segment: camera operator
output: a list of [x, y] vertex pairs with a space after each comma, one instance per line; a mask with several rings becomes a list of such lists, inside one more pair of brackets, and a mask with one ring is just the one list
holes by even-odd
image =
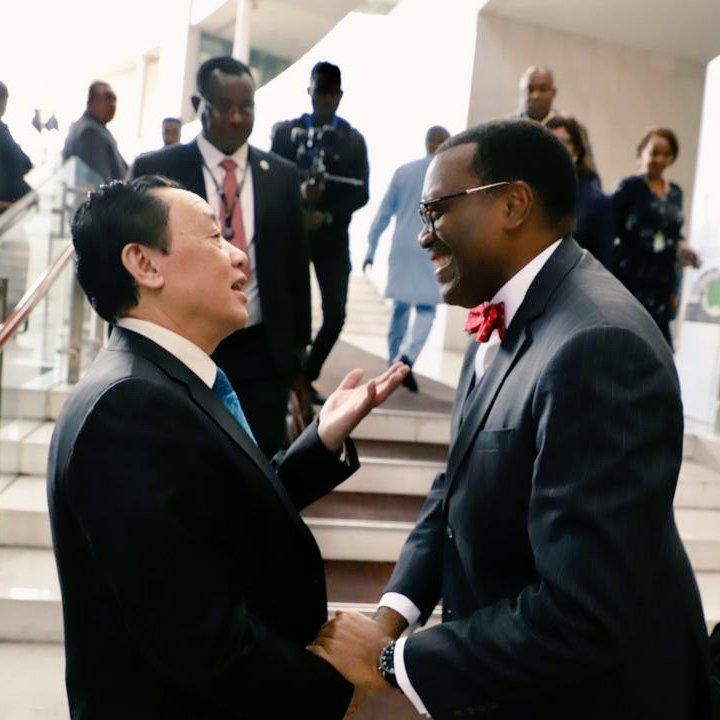
[[[323, 313], [322, 325], [314, 339], [304, 367], [305, 377], [310, 384], [319, 377], [322, 366], [338, 338], [344, 323], [350, 267], [348, 227], [353, 212], [367, 203], [369, 171], [365, 141], [360, 133], [335, 114], [342, 96], [340, 68], [330, 63], [321, 62], [312, 67], [309, 91], [313, 112], [279, 124], [273, 137], [272, 151], [297, 164], [301, 172], [301, 191], [305, 206], [305, 218], [310, 242], [310, 255], [320, 289]], [[311, 399], [317, 405], [325, 401], [311, 384]]]

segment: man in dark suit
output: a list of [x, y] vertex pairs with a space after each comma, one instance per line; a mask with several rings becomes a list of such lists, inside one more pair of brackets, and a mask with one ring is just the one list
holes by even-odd
[[[350, 270], [350, 258], [348, 229], [352, 214], [368, 202], [369, 168], [364, 136], [336, 113], [343, 94], [340, 69], [336, 65], [320, 61], [312, 69], [308, 90], [313, 112], [279, 124], [273, 133], [272, 151], [302, 167], [310, 175], [304, 178], [301, 187], [305, 205], [305, 217], [309, 238], [310, 254], [321, 295], [323, 319], [304, 364], [304, 376], [311, 384], [319, 377], [323, 365], [338, 339], [344, 323]], [[312, 385], [310, 391], [313, 402], [321, 405], [324, 399]]]
[[326, 595], [320, 551], [297, 511], [334, 487], [357, 468], [357, 456], [347, 436], [360, 419], [398, 385], [405, 372], [397, 367], [359, 387], [360, 370], [351, 372], [315, 421], [289, 450], [269, 463], [258, 449], [234, 391], [209, 356], [221, 339], [245, 323], [247, 255], [224, 240], [213, 211], [201, 198], [161, 178], [148, 178], [102, 186], [78, 211], [72, 227], [79, 282], [100, 316], [115, 325], [110, 342], [72, 393], [59, 418], [50, 449], [48, 495], [53, 541], [63, 599], [67, 686], [71, 717], [77, 720], [276, 719], [292, 717], [342, 718], [352, 689], [332, 667], [304, 649], [326, 618]]
[[197, 73], [197, 94], [191, 99], [202, 120], [202, 133], [190, 144], [176, 145], [139, 157], [130, 169], [130, 178], [155, 173], [171, 178], [206, 200], [217, 213], [227, 239], [250, 256], [250, 276], [247, 286], [249, 320], [245, 327], [222, 341], [212, 358], [226, 373], [239, 397], [260, 447], [269, 459], [286, 441], [286, 415], [289, 391], [300, 372], [300, 364], [310, 339], [309, 261], [299, 193], [299, 182], [296, 168], [280, 158], [250, 146], [247, 141], [254, 124], [254, 82], [248, 67], [231, 57], [212, 58], [202, 64]]
[[91, 84], [88, 91], [87, 106], [82, 116], [70, 126], [63, 150], [63, 160], [76, 156], [105, 181], [124, 178], [127, 171], [127, 165], [119, 151], [115, 139], [106, 126], [115, 117], [117, 102], [116, 96], [111, 86], [107, 82], [97, 81]]
[[[446, 302], [473, 309], [468, 324], [474, 335], [463, 366], [454, 410], [447, 468], [436, 479], [379, 605], [376, 621], [346, 613], [322, 631], [315, 650], [332, 661], [353, 683], [375, 690], [398, 686], [419, 710], [437, 718], [478, 717], [532, 720], [693, 720], [709, 718], [706, 635], [701, 604], [691, 567], [674, 523], [672, 502], [682, 455], [683, 417], [677, 378], [671, 354], [649, 315], [591, 255], [570, 238], [576, 184], [572, 161], [561, 143], [537, 123], [516, 120], [489, 124], [466, 131], [444, 143], [429, 168], [423, 192], [421, 244], [429, 251]], [[444, 623], [396, 641], [407, 624], [425, 621], [441, 598]]]

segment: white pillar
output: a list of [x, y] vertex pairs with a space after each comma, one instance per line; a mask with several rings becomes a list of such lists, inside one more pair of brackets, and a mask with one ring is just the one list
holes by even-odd
[[234, 57], [244, 63], [249, 64], [250, 56], [251, 31], [252, 17], [252, 0], [236, 0], [237, 7], [233, 43], [233, 49], [232, 53]]
[[184, 99], [186, 67], [188, 62], [188, 53], [189, 37], [191, 29], [190, 20], [191, 0], [175, 0], [172, 13], [168, 13], [161, 41], [159, 57], [158, 98], [156, 105], [159, 115], [157, 119], [158, 123], [162, 117], [171, 115], [180, 116], [183, 106]]

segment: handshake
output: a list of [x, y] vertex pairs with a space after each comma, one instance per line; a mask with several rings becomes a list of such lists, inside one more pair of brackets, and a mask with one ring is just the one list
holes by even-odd
[[338, 611], [335, 618], [322, 626], [317, 636], [307, 649], [331, 664], [351, 683], [355, 686], [355, 692], [345, 717], [349, 718], [359, 709], [364, 702], [385, 692], [393, 690], [393, 685], [383, 677], [378, 668], [381, 653], [386, 646], [398, 638], [407, 626], [407, 622], [403, 616], [388, 607], [380, 607], [373, 620], [354, 611]]

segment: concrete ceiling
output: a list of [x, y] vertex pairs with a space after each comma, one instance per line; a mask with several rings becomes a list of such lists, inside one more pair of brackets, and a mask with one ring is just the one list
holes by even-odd
[[[252, 0], [252, 47], [291, 60], [298, 59], [321, 39], [348, 13], [356, 10], [364, 12], [389, 12], [398, 0]], [[202, 30], [232, 41], [234, 30], [236, 3], [231, 0], [222, 5], [214, 12], [199, 23]]]
[[705, 64], [720, 53], [720, 0], [488, 0], [481, 11], [519, 21], [597, 38], [609, 42], [678, 56]]

